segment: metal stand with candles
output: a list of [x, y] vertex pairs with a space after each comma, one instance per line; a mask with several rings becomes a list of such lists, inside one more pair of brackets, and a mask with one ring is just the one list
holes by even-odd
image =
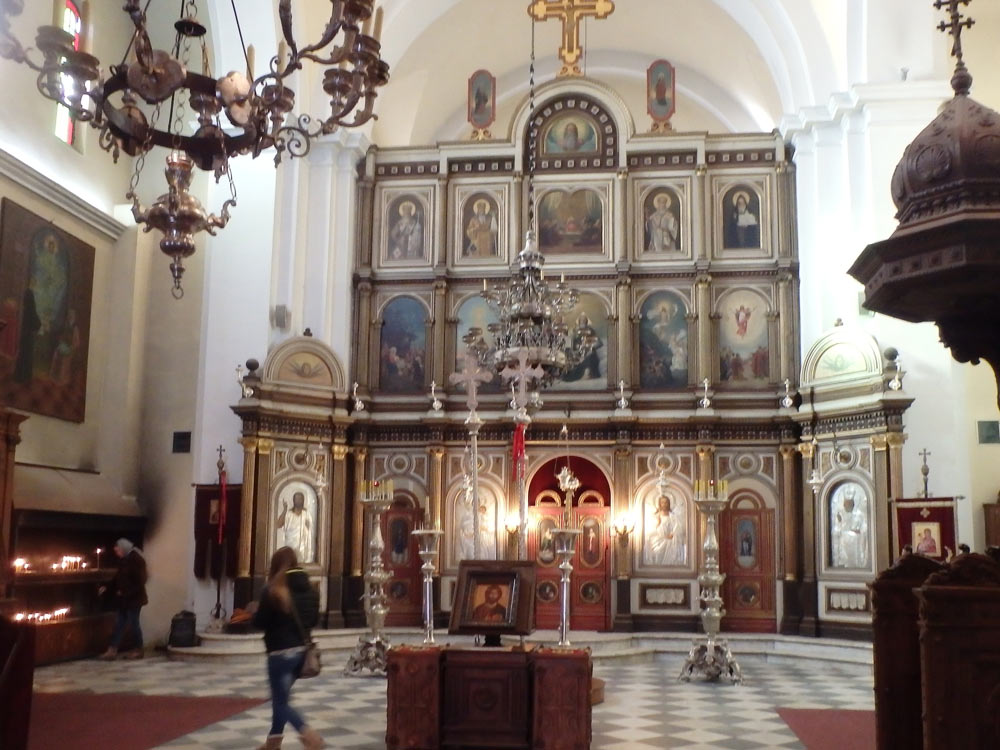
[[695, 503], [706, 519], [706, 530], [703, 544], [704, 566], [698, 578], [701, 587], [700, 600], [704, 604], [701, 614], [705, 637], [694, 641], [686, 661], [679, 675], [680, 680], [688, 682], [695, 673], [701, 674], [708, 680], [717, 680], [723, 673], [734, 684], [742, 684], [742, 673], [725, 640], [717, 638], [724, 613], [720, 588], [726, 576], [719, 571], [719, 545], [716, 531], [718, 515], [728, 503], [724, 482], [716, 495], [715, 482], [698, 482], [696, 486]]
[[435, 571], [435, 558], [438, 553], [440, 541], [443, 531], [439, 529], [418, 529], [411, 532], [413, 536], [417, 538], [419, 547], [419, 555], [423, 563], [421, 570], [423, 574], [423, 613], [425, 633], [423, 643], [428, 646], [434, 644], [433, 601], [433, 575]]
[[393, 497], [393, 486], [391, 481], [363, 482], [361, 502], [370, 520], [369, 546], [370, 558], [369, 567], [364, 576], [365, 582], [364, 605], [369, 632], [361, 636], [345, 667], [344, 674], [348, 676], [359, 676], [366, 670], [378, 675], [386, 675], [387, 653], [391, 646], [383, 632], [388, 607], [385, 586], [392, 574], [385, 569], [383, 561], [384, 543], [381, 531], [381, 515], [390, 507]]

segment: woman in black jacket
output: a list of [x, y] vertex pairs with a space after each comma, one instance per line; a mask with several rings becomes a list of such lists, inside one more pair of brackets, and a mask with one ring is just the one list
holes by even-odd
[[294, 549], [283, 546], [275, 552], [271, 560], [268, 578], [253, 619], [254, 626], [264, 630], [268, 676], [272, 700], [272, 725], [266, 741], [259, 750], [277, 750], [281, 745], [285, 724], [290, 723], [300, 734], [300, 738], [306, 750], [315, 750], [323, 746], [323, 740], [316, 731], [308, 727], [302, 717], [290, 704], [290, 690], [301, 669], [305, 653], [306, 634], [318, 621], [319, 596], [310, 584], [307, 573], [299, 567]]

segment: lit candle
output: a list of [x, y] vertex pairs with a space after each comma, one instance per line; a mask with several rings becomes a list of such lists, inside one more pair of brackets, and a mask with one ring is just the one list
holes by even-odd
[[15, 569], [15, 573], [19, 573], [23, 572], [26, 562], [23, 558], [16, 558], [13, 564]]
[[566, 274], [562, 273], [560, 275], [560, 283], [564, 283], [565, 281], [565, 275]]
[[380, 41], [383, 22], [383, 11], [382, 7], [378, 7], [375, 13], [374, 31], [373, 35], [376, 41]]

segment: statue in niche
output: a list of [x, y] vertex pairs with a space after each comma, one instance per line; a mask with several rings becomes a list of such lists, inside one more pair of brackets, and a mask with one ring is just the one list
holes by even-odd
[[686, 525], [683, 510], [683, 502], [678, 500], [667, 494], [663, 494], [656, 497], [655, 506], [647, 515], [646, 530], [643, 548], [643, 560], [646, 565], [657, 566], [682, 566], [686, 564]]
[[846, 482], [835, 489], [831, 497], [830, 506], [830, 549], [831, 567], [842, 568], [857, 568], [866, 569], [870, 567], [868, 498], [863, 488], [855, 482]]

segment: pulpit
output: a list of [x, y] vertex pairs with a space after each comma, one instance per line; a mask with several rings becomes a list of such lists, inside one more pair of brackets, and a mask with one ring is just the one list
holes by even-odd
[[468, 649], [429, 646], [393, 648], [388, 655], [387, 727], [386, 742], [387, 750], [444, 750], [556, 748], [563, 750], [587, 750], [591, 740], [591, 713], [590, 690], [592, 666], [589, 651], [541, 648], [528, 651], [509, 649]]

